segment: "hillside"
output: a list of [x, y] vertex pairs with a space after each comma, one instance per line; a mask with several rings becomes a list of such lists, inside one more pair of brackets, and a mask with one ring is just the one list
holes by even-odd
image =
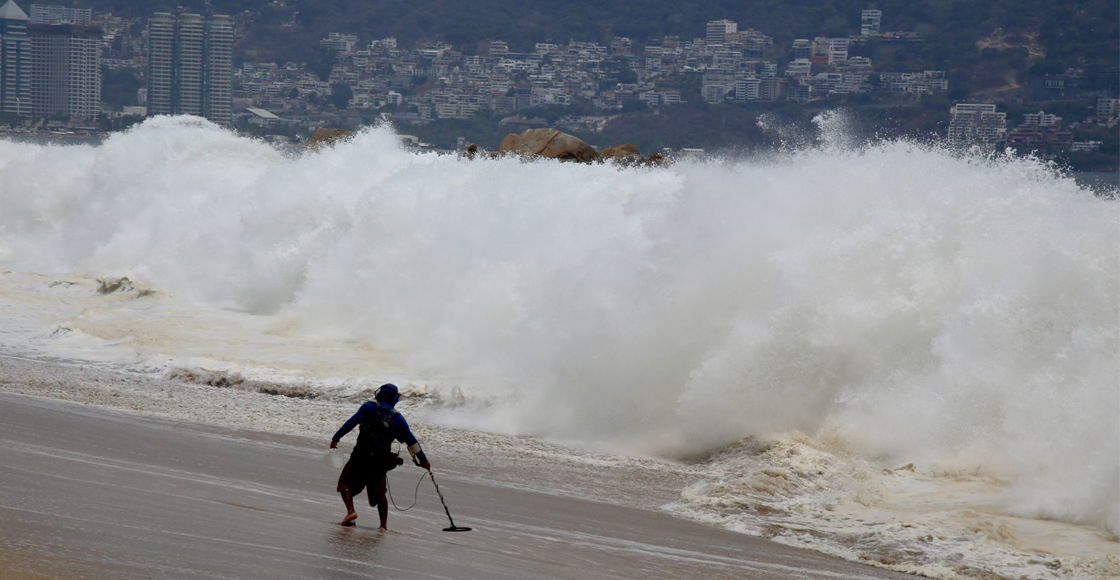
[[471, 53], [482, 39], [503, 39], [521, 51], [532, 47], [533, 42], [580, 40], [608, 42], [613, 35], [628, 37], [641, 46], [647, 39], [675, 35], [685, 38], [702, 37], [706, 21], [725, 18], [738, 22], [741, 29], [753, 28], [773, 37], [776, 44], [786, 45], [795, 38], [848, 35], [858, 30], [861, 9], [870, 8], [883, 10], [883, 29], [920, 32], [926, 42], [899, 55], [913, 64], [947, 70], [985, 65], [978, 44], [999, 50], [1023, 47], [1024, 52], [1071, 67], [1117, 66], [1120, 31], [1120, 6], [1113, 0], [997, 0], [991, 1], [955, 0], [696, 0], [689, 2], [662, 0], [574, 0], [558, 3], [517, 0], [418, 0], [406, 3], [394, 0], [201, 0], [137, 2], [126, 0], [77, 0], [69, 3], [126, 16], [144, 17], [157, 10], [174, 10], [177, 5], [194, 11], [239, 14], [249, 10], [253, 21], [242, 47], [266, 60], [305, 60], [328, 32], [356, 33], [363, 41], [395, 35], [405, 46], [420, 40], [444, 40]]

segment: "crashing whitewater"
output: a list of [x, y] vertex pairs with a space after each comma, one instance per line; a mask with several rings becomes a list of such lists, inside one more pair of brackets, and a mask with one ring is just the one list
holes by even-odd
[[[332, 394], [367, 386], [353, 376], [400, 377], [450, 394], [429, 410], [429, 420], [464, 428], [542, 437], [584, 448], [688, 462], [705, 474], [665, 508], [686, 517], [878, 564], [934, 576], [1108, 577], [1120, 571], [1120, 209], [1034, 159], [984, 158], [902, 140], [855, 147], [838, 137], [763, 159], [690, 160], [661, 170], [460, 158], [403, 152], [389, 130], [371, 130], [333, 149], [294, 157], [194, 118], [157, 118], [95, 146], [44, 146], [0, 141], [0, 258], [4, 349], [32, 354], [103, 360], [163, 371], [220, 359], [231, 371], [293, 378]], [[41, 303], [12, 304], [30, 274], [63, 277], [127, 276], [160, 292], [131, 300], [44, 284]], [[49, 316], [60, 292], [83, 307], [64, 328]]]

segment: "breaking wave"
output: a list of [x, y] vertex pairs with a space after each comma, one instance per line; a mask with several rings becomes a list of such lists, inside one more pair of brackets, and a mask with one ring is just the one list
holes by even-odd
[[517, 403], [485, 414], [447, 413], [444, 420], [481, 429], [547, 436], [600, 448], [681, 457], [717, 449], [750, 436], [827, 431], [860, 456], [956, 469], [979, 467], [1009, 481], [1018, 514], [1120, 528], [1120, 205], [1097, 197], [1036, 159], [983, 158], [902, 140], [858, 147], [828, 136], [828, 119], [820, 123], [826, 142], [765, 159], [686, 161], [663, 169], [458, 158], [405, 152], [388, 129], [373, 129], [331, 149], [294, 158], [198, 119], [157, 117], [96, 147], [62, 147], [0, 142], [0, 262], [23, 270], [128, 277], [194, 301], [259, 313], [285, 313], [307, 332], [366, 341], [403, 353], [417, 370], [454, 375], [471, 388], [513, 391]]

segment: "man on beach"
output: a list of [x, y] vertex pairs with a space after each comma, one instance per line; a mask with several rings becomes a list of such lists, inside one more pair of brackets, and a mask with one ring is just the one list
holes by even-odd
[[384, 384], [376, 391], [374, 399], [366, 402], [359, 409], [338, 431], [332, 438], [330, 448], [337, 448], [338, 441], [358, 425], [359, 433], [356, 445], [340, 476], [337, 487], [347, 509], [347, 516], [339, 524], [343, 526], [352, 526], [356, 524], [357, 514], [353, 505], [353, 496], [360, 494], [363, 488], [368, 488], [367, 495], [371, 507], [376, 505], [380, 519], [380, 530], [387, 530], [388, 504], [386, 496], [386, 472], [403, 463], [398, 454], [391, 452], [391, 444], [394, 439], [406, 445], [415, 463], [428, 471], [431, 466], [417, 440], [410, 430], [406, 421], [394, 408], [399, 398], [399, 390], [394, 384]]

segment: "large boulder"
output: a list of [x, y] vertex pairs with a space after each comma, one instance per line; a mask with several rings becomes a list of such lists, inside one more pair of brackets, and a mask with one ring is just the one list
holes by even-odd
[[668, 165], [668, 160], [661, 154], [657, 152], [652, 153], [648, 156], [642, 156], [638, 147], [632, 144], [625, 144], [614, 147], [605, 148], [601, 153], [602, 159], [623, 166], [663, 166]]
[[499, 155], [514, 154], [528, 156], [537, 156], [565, 161], [573, 161], [586, 163], [599, 159], [599, 153], [588, 144], [573, 136], [554, 129], [540, 128], [542, 129], [530, 129], [520, 134], [508, 134], [501, 143], [498, 151]]
[[618, 163], [627, 164], [636, 163], [642, 161], [642, 157], [638, 147], [630, 143], [608, 148], [601, 151], [601, 155], [604, 160], [612, 160]]
[[308, 147], [313, 150], [318, 150], [324, 147], [332, 146], [336, 143], [345, 141], [351, 138], [355, 133], [353, 132], [335, 128], [319, 128], [314, 131], [309, 140]]
[[639, 148], [632, 144], [629, 143], [613, 147], [609, 147], [602, 150], [601, 154], [603, 158], [608, 159], [619, 157], [636, 156], [640, 156], [641, 154]]

